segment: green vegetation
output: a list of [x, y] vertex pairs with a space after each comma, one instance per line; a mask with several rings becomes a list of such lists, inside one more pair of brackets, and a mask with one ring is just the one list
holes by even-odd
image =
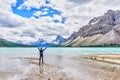
[[0, 37], [0, 47], [31, 47], [28, 45], [19, 44], [8, 41], [4, 39], [1, 39]]
[[120, 47], [120, 45], [118, 44], [102, 44], [104, 45], [100, 45], [88, 46], [89, 47]]

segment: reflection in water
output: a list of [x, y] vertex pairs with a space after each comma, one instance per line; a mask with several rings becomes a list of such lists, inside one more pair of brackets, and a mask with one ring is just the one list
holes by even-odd
[[39, 65], [39, 69], [40, 79], [43, 75], [42, 74], [44, 73], [44, 69], [43, 66], [44, 68], [43, 64], [41, 64]]

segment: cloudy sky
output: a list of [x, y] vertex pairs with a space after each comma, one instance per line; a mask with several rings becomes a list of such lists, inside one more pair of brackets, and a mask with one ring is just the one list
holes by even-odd
[[71, 35], [74, 31], [76, 31], [82, 26], [88, 23], [89, 20], [95, 17], [103, 15], [106, 11], [110, 9], [115, 10], [120, 10], [120, 4], [119, 6], [120, 0], [116, 0], [112, 1], [108, 0], [1, 0], [0, 3], [0, 37], [12, 41], [17, 42], [17, 41], [25, 43], [38, 40], [40, 38], [42, 38], [48, 41], [50, 41], [54, 39], [57, 35], [62, 35], [63, 37], [67, 37]]

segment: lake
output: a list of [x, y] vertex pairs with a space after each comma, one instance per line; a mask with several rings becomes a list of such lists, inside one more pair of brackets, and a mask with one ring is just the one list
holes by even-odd
[[[89, 48], [91, 47], [85, 48], [60, 48], [56, 47], [58, 48], [47, 48], [45, 52], [45, 55], [51, 55], [49, 54], [54, 55], [56, 54], [59, 55], [65, 54], [63, 55], [68, 55], [73, 54], [71, 55], [78, 54], [112, 54], [110, 53], [114, 54], [113, 53], [115, 54], [120, 53], [120, 48], [118, 47], [119, 48], [113, 47], [93, 47]], [[17, 57], [32, 56], [38, 56], [39, 51], [38, 50], [37, 48], [0, 48], [0, 57]]]
[[[87, 73], [83, 73], [86, 72], [81, 70], [85, 70], [89, 69], [89, 65], [88, 67], [85, 64], [88, 64], [88, 62], [85, 62], [82, 58], [81, 60], [79, 56], [82, 54], [119, 54], [120, 52], [120, 48], [108, 47], [94, 47], [74, 48], [61, 48], [56, 47], [58, 48], [47, 48], [44, 53], [45, 63], [55, 65], [64, 67], [66, 69], [64, 69], [68, 74], [71, 73], [72, 76], [74, 77], [78, 77], [80, 75], [85, 76], [89, 74]], [[37, 48], [0, 48], [0, 80], [21, 80], [21, 78], [24, 78], [25, 74], [34, 66], [32, 65], [27, 63], [26, 60], [17, 59], [17, 58], [22, 57], [32, 57], [39, 58], [39, 52]], [[68, 71], [72, 70], [74, 73], [68, 72]], [[83, 79], [86, 80], [88, 80], [87, 79]], [[88, 79], [89, 80], [89, 77]]]

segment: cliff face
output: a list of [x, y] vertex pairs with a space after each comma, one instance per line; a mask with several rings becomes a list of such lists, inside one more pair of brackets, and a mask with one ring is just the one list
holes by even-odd
[[92, 46], [97, 45], [112, 44], [120, 44], [120, 11], [116, 11], [108, 10], [107, 13], [106, 13], [102, 16], [91, 19], [88, 24], [80, 28], [78, 32], [74, 32], [69, 38], [69, 39], [70, 40], [62, 45], [69, 46]]

